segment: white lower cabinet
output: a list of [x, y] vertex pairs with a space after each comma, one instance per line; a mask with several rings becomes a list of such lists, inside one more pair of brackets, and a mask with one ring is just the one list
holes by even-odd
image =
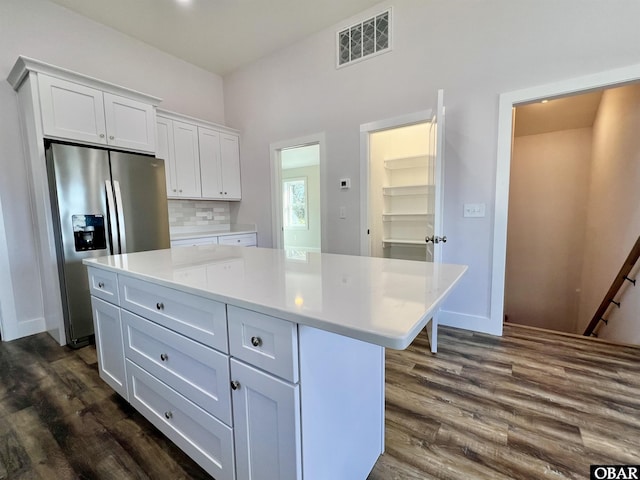
[[[93, 282], [92, 301], [100, 376], [146, 418], [217, 480], [365, 480], [384, 448], [384, 348], [208, 298], [108, 270], [90, 267], [88, 273]], [[224, 263], [205, 265], [206, 269], [224, 268]]]
[[128, 400], [125, 370], [125, 361], [120, 309], [116, 306], [92, 296], [91, 301], [92, 306], [99, 372], [100, 377], [118, 393]]
[[233, 394], [234, 427], [236, 451], [236, 466], [239, 479], [264, 480], [294, 480], [302, 478], [301, 457], [300, 400], [299, 387], [231, 358], [231, 370]]

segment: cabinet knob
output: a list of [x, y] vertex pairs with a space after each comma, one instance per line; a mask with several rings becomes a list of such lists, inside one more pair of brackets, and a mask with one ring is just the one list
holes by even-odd
[[164, 304], [162, 302], [158, 302], [156, 305], [157, 310], [162, 311], [160, 310], [164, 310]]
[[233, 381], [232, 380], [231, 385], [232, 390], [236, 390], [240, 389], [240, 383], [237, 381]]
[[251, 343], [254, 347], [258, 347], [262, 345], [262, 341], [260, 337], [254, 337], [256, 336], [252, 337], [251, 338]]
[[108, 139], [114, 140], [115, 137], [112, 135], [108, 137], [110, 138]]
[[161, 361], [163, 361], [163, 362], [168, 360], [168, 355], [166, 353], [162, 353], [160, 356]]
[[227, 195], [227, 192], [224, 192], [225, 195]]
[[98, 284], [98, 288], [104, 288], [104, 284], [103, 282], [99, 282]]
[[173, 415], [171, 411], [166, 411], [164, 414], [165, 418], [169, 420], [170, 419], [174, 416]]
[[174, 189], [173, 188], [173, 192], [176, 192], [178, 190]]
[[222, 196], [223, 192], [222, 191], [219, 192]]
[[179, 192], [182, 193], [182, 191], [184, 190], [180, 189]]
[[105, 136], [105, 134], [101, 134], [103, 133], [99, 134], [100, 139], [101, 138], [104, 138]]

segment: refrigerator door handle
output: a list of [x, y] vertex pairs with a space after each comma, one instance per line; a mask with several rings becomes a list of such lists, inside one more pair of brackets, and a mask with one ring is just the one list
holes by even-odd
[[108, 216], [110, 244], [112, 250], [111, 254], [117, 254], [121, 253], [117, 235], [118, 229], [116, 217], [116, 208], [111, 181], [107, 180], [105, 182], [105, 188], [107, 203], [107, 216]]
[[120, 253], [127, 253], [126, 240], [125, 222], [124, 215], [122, 198], [119, 181], [115, 180], [113, 182], [115, 196], [117, 216], [119, 236], [120, 238]]

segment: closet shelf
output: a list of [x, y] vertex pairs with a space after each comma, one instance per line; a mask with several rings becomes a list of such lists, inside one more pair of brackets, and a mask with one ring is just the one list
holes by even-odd
[[424, 239], [401, 239], [387, 238], [383, 238], [383, 243], [393, 244], [414, 245], [419, 245], [426, 246], [426, 243]]
[[414, 195], [428, 195], [436, 186], [432, 184], [412, 184], [414, 185], [386, 186], [382, 188], [384, 196], [391, 196]]
[[384, 160], [384, 168], [392, 170], [396, 169], [417, 168], [424, 168], [428, 166], [432, 163], [433, 157], [432, 155], [419, 155], [421, 156], [416, 156], [397, 158], [393, 158]]

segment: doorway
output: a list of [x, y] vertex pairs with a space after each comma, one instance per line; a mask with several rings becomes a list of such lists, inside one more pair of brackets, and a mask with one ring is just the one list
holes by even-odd
[[[504, 94], [500, 98], [498, 137], [498, 159], [496, 181], [496, 196], [494, 234], [494, 251], [491, 302], [492, 331], [500, 334], [505, 311], [505, 286], [508, 220], [510, 207], [510, 189], [513, 107], [549, 99], [556, 99], [579, 93], [591, 92], [597, 89], [625, 86], [640, 79], [640, 65], [639, 65]], [[610, 220], [620, 217], [617, 213], [613, 214], [597, 202], [588, 201], [583, 207], [591, 214], [598, 211], [598, 221], [588, 221], [582, 236], [585, 241], [583, 257], [590, 260], [582, 266], [582, 278], [596, 279], [600, 282], [611, 283], [611, 275], [595, 274], [593, 261], [594, 255], [605, 250], [624, 258], [637, 236], [639, 223], [637, 215], [614, 234]], [[638, 192], [638, 187], [629, 189], [619, 184], [637, 175], [637, 168], [627, 164], [624, 171], [615, 171], [606, 160], [617, 147], [610, 143], [605, 151], [595, 152], [602, 160], [597, 171], [593, 170], [589, 180], [591, 189], [595, 178], [600, 184], [602, 190], [618, 205], [626, 205], [628, 201], [622, 201], [618, 193], [625, 191]], [[586, 291], [583, 283], [580, 288], [580, 311], [593, 313], [595, 308], [583, 305], [587, 301], [598, 304], [604, 295]], [[628, 111], [625, 115], [610, 115], [608, 120], [621, 125], [631, 125], [630, 118], [639, 116]], [[580, 313], [574, 330], [582, 334], [588, 314]], [[608, 260], [607, 265], [615, 270], [619, 269], [621, 262]], [[555, 236], [552, 228], [542, 228], [551, 237]], [[618, 133], [607, 136], [613, 140]], [[636, 140], [630, 135], [629, 139], [632, 143]], [[619, 102], [619, 105], [629, 104], [629, 102]], [[616, 238], [615, 242], [610, 242], [610, 238]], [[530, 206], [535, 209], [535, 201]], [[607, 183], [607, 189], [602, 188]]]
[[306, 252], [322, 252], [322, 224], [321, 169], [323, 150], [323, 135], [318, 135], [310, 137], [271, 144], [272, 162], [273, 190], [272, 200], [274, 223], [274, 247], [286, 249], [290, 256], [302, 255]]
[[361, 172], [360, 176], [361, 192], [361, 255], [422, 261], [441, 262], [442, 244], [446, 242], [446, 236], [442, 235], [443, 223], [444, 135], [445, 126], [444, 91], [438, 90], [436, 111], [429, 110], [361, 125]]

